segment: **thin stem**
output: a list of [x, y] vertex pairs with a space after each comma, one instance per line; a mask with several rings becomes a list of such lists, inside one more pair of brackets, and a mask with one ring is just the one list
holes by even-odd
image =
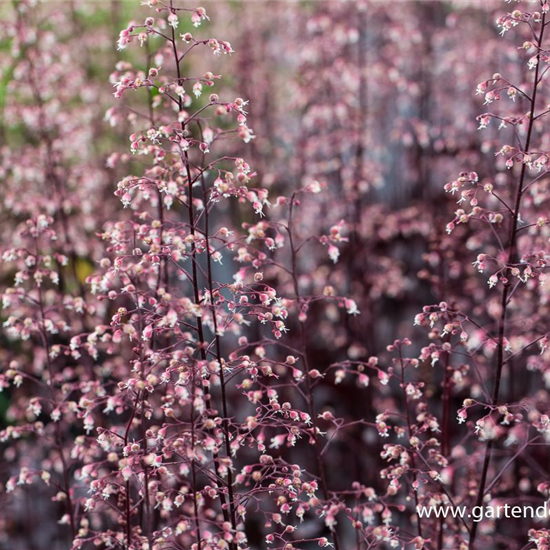
[[[62, 466], [63, 484], [63, 491], [66, 496], [66, 505], [70, 520], [71, 531], [73, 539], [77, 537], [76, 525], [68, 472], [68, 468], [62, 445], [62, 437], [60, 425], [60, 420], [55, 423], [55, 439]], [[38, 302], [41, 319], [40, 328], [41, 326], [41, 334], [46, 354], [46, 360], [48, 368], [50, 382], [49, 387], [53, 403], [58, 402], [55, 393], [53, 365], [51, 359], [51, 351], [45, 325], [46, 318], [41, 287], [38, 285]], [[38, 257], [38, 244], [37, 246], [36, 256]]]
[[[314, 396], [311, 382], [310, 369], [307, 351], [307, 343], [305, 331], [304, 322], [299, 321], [300, 327], [300, 332], [301, 354], [304, 362], [306, 386], [306, 392], [308, 409], [312, 424], [312, 437], [314, 441], [314, 447], [317, 465], [317, 468], [321, 483], [321, 488], [325, 501], [328, 501], [330, 498], [324, 465], [322, 461], [322, 453], [318, 451], [319, 444], [317, 434], [318, 429], [316, 419]], [[290, 247], [291, 251], [292, 279], [296, 300], [297, 307], [301, 309], [302, 299], [299, 288], [297, 272], [297, 252], [294, 240], [293, 229], [293, 210], [295, 202], [295, 194], [293, 194], [290, 199], [288, 222], [287, 230], [289, 237]], [[336, 531], [332, 531], [332, 534], [335, 550], [339, 550], [339, 543]]]
[[[408, 397], [406, 389], [405, 370], [405, 366], [402, 354], [401, 348], [399, 348], [399, 358], [401, 370], [401, 386], [403, 395], [408, 434], [409, 436], [409, 442], [413, 435], [412, 423], [410, 414]], [[411, 463], [414, 471], [413, 476], [415, 485], [417, 484], [418, 480], [416, 469], [415, 451], [411, 455]], [[413, 491], [415, 503], [415, 508], [417, 511], [419, 506], [418, 487], [413, 487]], [[422, 538], [422, 523], [420, 515], [417, 514], [418, 530], [418, 535]]]
[[[507, 267], [505, 271], [506, 282], [504, 284], [501, 299], [501, 314], [499, 319], [495, 382], [492, 397], [492, 407], [498, 406], [504, 362], [504, 343], [506, 331], [508, 299], [511, 286], [509, 279], [511, 270], [509, 265], [517, 261], [517, 232], [527, 166], [523, 162], [516, 194], [513, 218], [509, 233]], [[530, 147], [535, 118], [536, 101], [539, 82], [540, 61], [535, 68], [532, 98], [530, 108], [529, 122], [524, 150], [528, 152]], [[476, 502], [476, 506], [482, 506], [494, 442], [494, 439], [490, 439], [486, 447], [481, 476]], [[473, 522], [469, 544], [469, 550], [475, 550], [475, 544], [478, 526], [478, 522]], [[538, 39], [538, 47], [541, 48], [544, 32], [546, 14], [543, 14], [541, 27]], [[510, 368], [510, 384], [513, 384], [513, 372]], [[541, 58], [539, 53], [536, 58]]]
[[[206, 240], [207, 270], [208, 287], [212, 306], [212, 319], [213, 323], [216, 357], [220, 367], [220, 380], [223, 418], [222, 419], [222, 427], [224, 434], [224, 439], [226, 455], [229, 460], [231, 456], [230, 437], [226, 389], [226, 385], [224, 369], [224, 364], [221, 354], [221, 345], [219, 336], [217, 319], [213, 293], [212, 257], [209, 242], [209, 213], [206, 207], [204, 214], [204, 236]], [[230, 517], [233, 530], [236, 532], [236, 519], [234, 509], [235, 505], [233, 489], [233, 483], [231, 467], [228, 467], [228, 479], [227, 483], [229, 496]], [[201, 179], [201, 183], [205, 204], [207, 197], [207, 191], [203, 170]]]
[[[193, 239], [191, 244], [192, 274], [192, 282], [194, 303], [199, 307], [201, 302], [200, 297], [198, 280], [197, 257], [197, 252], [194, 239], [196, 234], [195, 225], [196, 224], [193, 200], [193, 180], [191, 172], [189, 154], [185, 151], [182, 157], [186, 172], [187, 180], [187, 192], [188, 212], [190, 232]], [[201, 317], [197, 317], [197, 329], [202, 362], [207, 360], [206, 345], [204, 334], [203, 322]], [[174, 29], [171, 32], [172, 36], [171, 40], [176, 68], [178, 81], [181, 79], [180, 58], [179, 58]], [[229, 512], [225, 504], [225, 497], [221, 492], [220, 497], [223, 517], [225, 521], [230, 521], [230, 511], [232, 511], [232, 502], [229, 503]], [[217, 477], [221, 479], [217, 457], [216, 455], [214, 458], [214, 469]], [[183, 110], [183, 101], [179, 97], [179, 111]], [[182, 131], [185, 131], [186, 122], [182, 121], [181, 126]], [[201, 542], [199, 539], [198, 544], [198, 550], [201, 550]], [[207, 403], [208, 409], [211, 409], [210, 399]], [[170, 7], [173, 12], [173, 1], [171, 0]], [[232, 489], [228, 488], [228, 494], [231, 495]], [[234, 549], [235, 545], [231, 543], [230, 548]], [[228, 481], [230, 478], [230, 474], [228, 474]], [[232, 523], [234, 526], [234, 517]]]

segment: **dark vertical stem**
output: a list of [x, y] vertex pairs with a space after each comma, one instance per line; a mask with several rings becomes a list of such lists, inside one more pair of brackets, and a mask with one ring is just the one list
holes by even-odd
[[[449, 353], [445, 353], [444, 370], [442, 389], [442, 452], [443, 456], [447, 457], [450, 451], [450, 435], [449, 431], [450, 427], [450, 403], [451, 391], [450, 360]], [[451, 338], [447, 337], [445, 341], [449, 342]]]
[[[229, 420], [224, 367], [221, 352], [221, 344], [218, 332], [218, 327], [216, 315], [216, 309], [213, 294], [213, 274], [211, 253], [209, 241], [209, 215], [207, 191], [204, 176], [204, 169], [201, 172], [201, 183], [205, 207], [204, 212], [204, 236], [206, 240], [207, 268], [207, 278], [212, 308], [213, 326], [216, 358], [220, 366], [220, 380], [222, 404], [222, 427], [224, 434], [225, 452], [229, 460], [231, 456], [230, 441]], [[233, 487], [233, 480], [231, 467], [228, 467], [228, 490], [230, 518], [233, 530], [236, 531], [235, 505]], [[204, 154], [203, 156], [203, 165], [204, 163]]]
[[[401, 348], [399, 348], [399, 358], [401, 370], [401, 384], [403, 396], [409, 441], [413, 437], [412, 422], [410, 414], [408, 396], [406, 390], [405, 367], [404, 360], [402, 354]], [[418, 477], [416, 470], [416, 465], [415, 452], [411, 452], [411, 463], [414, 470], [413, 477], [415, 484], [417, 483]], [[413, 491], [415, 503], [415, 509], [417, 512], [419, 506], [418, 487], [415, 487]], [[422, 538], [422, 524], [420, 516], [417, 513], [417, 519], [418, 535]]]
[[[144, 471], [144, 491], [143, 506], [144, 512], [143, 516], [144, 531], [148, 541], [149, 547], [152, 548], [153, 544], [151, 529], [151, 515], [149, 488], [149, 476], [148, 467], [144, 460], [143, 473]], [[145, 359], [143, 351], [143, 342], [142, 337], [144, 326], [141, 305], [139, 301], [139, 296], [136, 289], [135, 298], [139, 321], [139, 357], [141, 368], [140, 375], [143, 382], [146, 377], [145, 366]], [[146, 393], [142, 391], [140, 402], [141, 409], [140, 414], [140, 424], [143, 453], [144, 458], [148, 455], [147, 428], [147, 420], [145, 410]]]
[[[77, 534], [75, 517], [68, 472], [68, 467], [63, 449], [60, 425], [61, 418], [55, 424], [55, 439], [59, 456], [61, 461], [63, 480], [63, 490], [66, 496], [67, 509], [69, 516], [72, 536], [74, 541]], [[49, 342], [45, 325], [46, 318], [43, 299], [42, 290], [38, 285], [38, 303], [41, 320], [41, 334], [46, 355], [46, 359], [49, 375], [49, 384], [51, 396], [53, 403], [57, 401], [54, 383], [54, 373]], [[36, 255], [38, 259], [38, 245], [36, 242]]]
[[[130, 488], [131, 490], [130, 480], [127, 480], [125, 484], [125, 491], [126, 495], [125, 506], [125, 525], [126, 531], [127, 547], [130, 548], [132, 539], [131, 514]], [[124, 438], [124, 447], [128, 444], [132, 424], [136, 415], [137, 405], [141, 397], [141, 391], [136, 395], [131, 412], [130, 417], [127, 423]]]
[[125, 491], [126, 495], [125, 506], [125, 520], [127, 548], [129, 549], [131, 545], [132, 534], [131, 529], [130, 493], [130, 483], [128, 479], [125, 484]]
[[[314, 441], [314, 449], [316, 460], [318, 473], [321, 484], [321, 488], [325, 501], [329, 501], [330, 498], [324, 465], [322, 459], [317, 434], [317, 425], [315, 409], [314, 395], [311, 383], [310, 369], [307, 351], [307, 342], [304, 325], [304, 322], [299, 321], [300, 329], [300, 337], [301, 353], [306, 373], [306, 393], [308, 409], [312, 424], [312, 437]], [[288, 231], [291, 253], [291, 273], [296, 300], [297, 307], [301, 309], [302, 299], [299, 288], [297, 270], [297, 254], [293, 232], [293, 213], [295, 201], [295, 192], [290, 199], [288, 222], [287, 233]], [[332, 531], [332, 536], [334, 544], [335, 550], [339, 550], [339, 543], [336, 531]]]
[[194, 455], [196, 443], [195, 422], [195, 413], [194, 406], [196, 391], [196, 373], [194, 368], [192, 374], [192, 392], [190, 412], [191, 434], [191, 443], [193, 455], [191, 473], [192, 471], [193, 497], [194, 518], [198, 550], [200, 550], [202, 538], [200, 525], [198, 504], [196, 496], [197, 480], [196, 468]]
[[[196, 233], [196, 228], [195, 215], [193, 201], [193, 180], [190, 167], [190, 159], [187, 151], [181, 156], [185, 166], [187, 179], [187, 196], [189, 221], [190, 231], [193, 238], [191, 245], [192, 267], [192, 276], [193, 298], [196, 305], [200, 305], [200, 297], [198, 279], [197, 256], [196, 246], [194, 240]], [[230, 468], [228, 468], [228, 478], [227, 487], [229, 503], [229, 507], [226, 506], [224, 494], [219, 495], [221, 504], [222, 512], [225, 521], [229, 521], [235, 530], [235, 520], [233, 511], [232, 492], [232, 479]], [[206, 344], [203, 325], [201, 317], [197, 317], [197, 330], [200, 349], [200, 354], [203, 361], [207, 361]], [[181, 77], [180, 60], [177, 47], [174, 28], [171, 29], [171, 40], [176, 68], [178, 83], [181, 83]], [[223, 480], [219, 472], [218, 456], [214, 456], [214, 467], [215, 473], [218, 479]], [[228, 431], [224, 431], [226, 449], [229, 448]], [[179, 98], [179, 110], [183, 110], [183, 103], [181, 98]], [[185, 133], [185, 122], [181, 121], [181, 131]], [[202, 549], [200, 539], [198, 542], [198, 550]], [[192, 466], [193, 470], [197, 467], [193, 459]], [[227, 422], [226, 409], [224, 409], [225, 422]], [[196, 474], [194, 470], [192, 474], [194, 481], [196, 478]], [[173, 9], [173, 0], [170, 0], [170, 8]], [[231, 542], [230, 548], [235, 549], [235, 544]], [[208, 400], [207, 405], [210, 410], [211, 407], [210, 400]], [[195, 501], [195, 511], [198, 512], [197, 506]], [[223, 381], [222, 383], [223, 392], [225, 391]], [[220, 362], [220, 370], [223, 366]]]
[[[504, 361], [504, 343], [506, 328], [508, 300], [511, 286], [510, 280], [511, 272], [510, 264], [517, 262], [517, 232], [527, 166], [523, 162], [517, 188], [512, 222], [509, 234], [507, 252], [507, 266], [505, 270], [506, 281], [503, 285], [501, 300], [501, 313], [498, 326], [496, 370], [495, 381], [492, 396], [492, 406], [498, 406]], [[533, 91], [530, 104], [529, 120], [524, 150], [527, 154], [530, 147], [534, 125], [537, 94], [539, 84], [540, 62], [540, 53], [537, 53], [538, 62], [535, 68], [533, 84]], [[482, 471], [476, 502], [476, 506], [482, 506], [494, 442], [491, 438], [486, 447]], [[473, 522], [468, 550], [475, 550], [475, 543], [477, 532], [478, 522]], [[546, 13], [542, 15], [541, 27], [537, 41], [537, 48], [541, 49], [545, 26]], [[510, 371], [510, 384], [513, 385], [513, 373]]]
[[[187, 179], [187, 202], [190, 230], [193, 237], [196, 235], [193, 199], [192, 180], [188, 155], [186, 151], [182, 159], [186, 167]], [[193, 489], [193, 501], [195, 518], [196, 534], [198, 550], [201, 550], [201, 539], [200, 526], [196, 493], [197, 489], [196, 480], [196, 464], [194, 456], [191, 465]], [[194, 303], [200, 305], [200, 299], [198, 281], [197, 258], [196, 248], [194, 240], [191, 245], [192, 265], [192, 282]], [[181, 84], [181, 73], [179, 56], [176, 41], [175, 32], [173, 28], [171, 30], [171, 40], [174, 56], [174, 60], [177, 74], [178, 84]], [[202, 360], [206, 360], [206, 354], [203, 325], [201, 317], [197, 317], [197, 331], [199, 339], [200, 352]], [[180, 113], [183, 108], [183, 102], [181, 98], [178, 99]], [[185, 132], [185, 124], [182, 120], [181, 125], [182, 132]], [[194, 411], [192, 409], [191, 416], [192, 422], [194, 425]], [[193, 425], [192, 430], [192, 439], [194, 440], [195, 433]], [[173, 8], [173, 2], [170, 0], [170, 7]], [[191, 403], [191, 409], [194, 408], [194, 403]], [[192, 379], [194, 383], [195, 378], [194, 373]], [[217, 474], [217, 467], [215, 462], [215, 468]]]

